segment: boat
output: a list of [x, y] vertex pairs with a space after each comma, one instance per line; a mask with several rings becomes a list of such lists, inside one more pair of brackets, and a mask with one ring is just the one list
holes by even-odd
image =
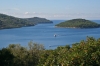
[[56, 37], [56, 34], [54, 34], [54, 37]]

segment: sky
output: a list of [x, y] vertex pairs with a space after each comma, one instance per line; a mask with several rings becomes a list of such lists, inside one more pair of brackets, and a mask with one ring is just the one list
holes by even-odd
[[15, 17], [24, 18], [38, 17], [45, 18], [52, 20], [63, 20], [72, 19], [79, 18], [88, 19], [95, 20], [100, 19], [100, 0], [0, 0], [0, 13], [1, 13], [13, 16]]

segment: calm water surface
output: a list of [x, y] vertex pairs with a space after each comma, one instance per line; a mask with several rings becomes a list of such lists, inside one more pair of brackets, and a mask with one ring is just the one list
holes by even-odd
[[[92, 36], [96, 38], [100, 38], [100, 28], [86, 29], [82, 29], [66, 28], [58, 28], [54, 26], [54, 25], [59, 23], [65, 20], [53, 20], [54, 23], [52, 24], [39, 24], [35, 26], [28, 27], [18, 28], [12, 29], [8, 29], [0, 30], [0, 48], [6, 47], [10, 44], [21, 44], [21, 46], [26, 46], [24, 47], [28, 46], [28, 42], [31, 41], [35, 42], [36, 43], [42, 44], [44, 45], [46, 49], [53, 49], [57, 47], [58, 46], [63, 46], [67, 44], [70, 45], [73, 43], [79, 42], [81, 40], [85, 40], [86, 38], [86, 36]], [[100, 22], [100, 20], [93, 20], [98, 23]], [[58, 36], [54, 37], [54, 35], [55, 34]]]

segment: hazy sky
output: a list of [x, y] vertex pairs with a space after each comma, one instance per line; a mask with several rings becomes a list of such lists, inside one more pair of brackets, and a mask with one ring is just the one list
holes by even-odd
[[25, 18], [29, 17], [27, 18], [32, 17], [40, 17], [50, 19], [57, 19], [61, 20], [61, 19], [63, 20], [64, 18], [64, 20], [76, 18], [80, 18], [91, 19], [100, 19], [100, 0], [0, 0], [0, 13], [2, 13], [17, 17]]

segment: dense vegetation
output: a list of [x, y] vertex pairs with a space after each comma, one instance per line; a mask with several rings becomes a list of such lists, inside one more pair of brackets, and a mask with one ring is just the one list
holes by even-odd
[[34, 22], [34, 24], [45, 23], [53, 23], [51, 21], [44, 18], [41, 18], [36, 17], [32, 18], [26, 18], [26, 20], [28, 20], [30, 22]]
[[71, 19], [73, 20], [69, 20], [58, 24], [55, 26], [62, 27], [75, 28], [96, 28], [100, 27], [100, 24], [98, 24], [94, 22], [88, 20], [82, 19]]
[[87, 39], [85, 40], [83, 40], [78, 43], [73, 44], [71, 47], [68, 45], [60, 47], [62, 46], [60, 46], [53, 50], [48, 50], [44, 49], [43, 45], [34, 43], [33, 42], [29, 42], [28, 46], [27, 48], [23, 47], [18, 44], [11, 44], [6, 48], [1, 49], [0, 52], [0, 65], [3, 66], [100, 66], [100, 38], [98, 39], [96, 39], [92, 37], [87, 37]]
[[51, 21], [44, 18], [40, 18], [36, 17], [32, 18], [15, 18], [17, 17], [9, 16], [4, 14], [0, 14], [0, 29], [13, 28], [17, 28], [27, 26], [34, 26], [35, 24], [42, 23], [53, 23]]

